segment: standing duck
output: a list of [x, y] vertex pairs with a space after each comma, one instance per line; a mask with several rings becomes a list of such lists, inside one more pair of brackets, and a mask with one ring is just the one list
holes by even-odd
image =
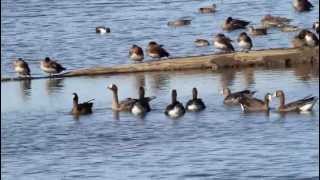
[[67, 69], [65, 68], [60, 64], [55, 61], [52, 60], [48, 57], [45, 58], [45, 59], [40, 62], [40, 66], [43, 71], [47, 73], [51, 76], [53, 74], [57, 74]]
[[193, 88], [192, 91], [193, 98], [187, 102], [186, 106], [186, 110], [188, 111], [197, 112], [205, 109], [206, 107], [202, 100], [203, 99], [198, 98], [198, 93], [196, 88]]
[[265, 15], [261, 20], [262, 25], [267, 28], [272, 27], [278, 27], [278, 26], [283, 24], [287, 24], [291, 22], [291, 19], [289, 19], [285, 17], [275, 16], [273, 16], [269, 14], [267, 15]]
[[223, 25], [223, 30], [230, 31], [238, 29], [244, 29], [250, 22], [242, 20], [236, 19], [231, 18], [233, 17], [228, 17], [225, 21]]
[[137, 61], [142, 61], [144, 58], [144, 54], [142, 48], [134, 44], [130, 49], [129, 54], [129, 56], [132, 60]]
[[234, 50], [234, 48], [232, 44], [231, 45], [232, 40], [227, 37], [223, 34], [220, 33], [218, 34], [214, 37], [213, 43], [214, 45], [217, 49], [220, 49], [227, 52], [233, 52]]
[[242, 32], [239, 36], [237, 40], [238, 41], [238, 45], [242, 48], [243, 51], [248, 52], [250, 49], [251, 51], [251, 49], [253, 45], [252, 46], [252, 41], [250, 37], [244, 32]]
[[199, 12], [202, 13], [212, 13], [216, 12], [216, 4], [212, 4], [212, 5], [199, 8]]
[[280, 105], [277, 109], [281, 112], [299, 111], [303, 111], [303, 112], [307, 111], [311, 111], [316, 102], [317, 102], [318, 98], [314, 96], [308, 96], [302, 99], [286, 104], [285, 103], [285, 95], [283, 91], [281, 90], [277, 90], [274, 94], [274, 95], [272, 96], [277, 97], [280, 99]]
[[314, 47], [318, 46], [319, 44], [319, 40], [317, 36], [312, 32], [311, 31], [307, 31], [305, 35], [305, 41], [307, 45], [307, 46]]
[[293, 0], [293, 5], [295, 9], [299, 12], [309, 11], [312, 10], [313, 6], [308, 0]]
[[155, 58], [169, 57], [171, 55], [163, 48], [161, 47], [163, 46], [158, 44], [154, 41], [150, 41], [152, 42], [149, 42], [147, 50], [147, 53], [150, 57]]
[[108, 89], [112, 91], [113, 95], [112, 104], [112, 110], [117, 111], [124, 111], [131, 112], [132, 108], [134, 104], [137, 100], [136, 99], [128, 98], [124, 100], [119, 102], [118, 95], [118, 89], [116, 85], [114, 84], [112, 84], [108, 86]]
[[93, 103], [89, 102], [95, 99], [90, 100], [86, 102], [82, 103], [79, 104], [78, 101], [78, 95], [75, 93], [73, 93], [74, 98], [73, 99], [73, 105], [71, 113], [75, 115], [81, 115], [88, 114], [92, 113], [92, 109]]
[[247, 112], [262, 111], [269, 111], [269, 101], [270, 103], [272, 99], [272, 95], [269, 93], [268, 92], [265, 96], [264, 101], [256, 98], [251, 98], [246, 96], [242, 96], [239, 100], [239, 102], [243, 111]]
[[16, 73], [18, 73], [19, 76], [29, 76], [30, 78], [30, 69], [27, 62], [22, 59], [23, 58], [19, 58], [13, 62], [14, 69]]
[[174, 90], [172, 90], [172, 103], [166, 107], [165, 113], [166, 115], [171, 117], [173, 118], [177, 118], [183, 116], [185, 113], [185, 109], [183, 105], [178, 101], [177, 100], [177, 92], [174, 88]]
[[267, 35], [267, 28], [254, 28], [253, 26], [249, 26], [248, 28], [249, 34], [256, 36], [261, 35]]
[[239, 100], [242, 96], [251, 97], [257, 92], [255, 91], [245, 90], [232, 93], [231, 94], [231, 90], [228, 88], [223, 88], [222, 93], [224, 97], [225, 97], [223, 102], [225, 103], [223, 104], [230, 105], [237, 105], [239, 104]]
[[319, 21], [315, 22], [314, 22], [312, 27], [319, 35]]
[[142, 87], [140, 87], [139, 90], [139, 98], [134, 104], [131, 110], [131, 112], [135, 115], [142, 115], [146, 113], [151, 111], [151, 109], [149, 103], [152, 100], [156, 98], [157, 97], [151, 96], [153, 97], [145, 97], [145, 89]]
[[110, 28], [102, 26], [98, 26], [97, 28], [96, 26], [96, 33], [100, 34], [104, 34], [109, 33], [111, 32]]

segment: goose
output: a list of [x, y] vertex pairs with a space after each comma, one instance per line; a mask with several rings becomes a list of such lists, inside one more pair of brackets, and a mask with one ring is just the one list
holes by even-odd
[[292, 41], [292, 46], [295, 48], [300, 48], [306, 46], [307, 46], [307, 44], [305, 38], [306, 35], [309, 31], [310, 33], [310, 31], [306, 29], [302, 29], [296, 36], [295, 35]]
[[234, 48], [232, 44], [231, 45], [232, 40], [227, 37], [223, 34], [220, 33], [218, 34], [214, 37], [213, 42], [214, 46], [218, 49], [220, 49], [227, 52], [233, 52], [234, 50]]
[[152, 41], [148, 43], [147, 53], [150, 57], [155, 58], [169, 57], [170, 55], [162, 46], [164, 45], [160, 45], [155, 42], [156, 41]]
[[90, 102], [94, 100], [95, 99], [90, 100], [86, 102], [82, 103], [79, 104], [78, 101], [78, 97], [77, 93], [73, 93], [73, 105], [71, 113], [75, 115], [81, 115], [93, 113], [92, 112], [93, 103]]
[[286, 104], [285, 103], [285, 95], [283, 91], [281, 90], [277, 90], [273, 95], [274, 97], [278, 97], [280, 100], [280, 105], [278, 108], [279, 112], [283, 112], [298, 111], [303, 111], [303, 112], [307, 111], [311, 111], [316, 102], [317, 102], [318, 98], [314, 96], [308, 96], [302, 99]]
[[40, 62], [40, 66], [43, 71], [47, 73], [51, 76], [53, 74], [57, 74], [67, 69], [65, 68], [60, 64], [53, 60], [52, 60], [48, 57], [45, 58], [45, 59]]
[[243, 96], [250, 97], [251, 97], [257, 92], [255, 91], [245, 90], [232, 93], [231, 94], [231, 90], [228, 88], [223, 88], [222, 92], [221, 93], [224, 97], [224, 104], [229, 105], [238, 105], [239, 103], [239, 98]]
[[96, 26], [96, 33], [100, 34], [104, 34], [109, 33], [111, 32], [110, 28], [102, 26], [98, 26], [97, 28]]
[[144, 58], [144, 54], [142, 48], [134, 44], [130, 49], [129, 54], [129, 56], [132, 60], [137, 61], [142, 61]]
[[174, 88], [172, 91], [172, 103], [167, 106], [165, 112], [166, 115], [173, 118], [178, 118], [184, 115], [185, 113], [185, 109], [183, 105], [178, 101], [177, 100], [177, 92]]
[[319, 45], [319, 40], [317, 36], [312, 32], [311, 31], [307, 31], [305, 35], [305, 41], [307, 45], [307, 46], [314, 47]]
[[293, 5], [296, 11], [301, 12], [308, 11], [312, 10], [313, 6], [308, 0], [293, 0]]
[[200, 47], [209, 46], [210, 44], [208, 40], [202, 39], [196, 39], [194, 42], [196, 46]]
[[264, 111], [269, 111], [269, 101], [270, 103], [272, 99], [272, 95], [269, 93], [268, 92], [265, 96], [264, 101], [256, 98], [253, 98], [245, 96], [240, 97], [239, 101], [241, 108], [244, 112]]
[[230, 31], [238, 29], [242, 29], [246, 27], [250, 22], [242, 20], [236, 19], [231, 18], [233, 17], [228, 17], [225, 21], [223, 25], [223, 30]]
[[267, 35], [267, 28], [262, 28], [264, 27], [260, 28], [254, 28], [253, 26], [249, 26], [248, 28], [249, 34], [256, 36], [261, 35]]
[[134, 104], [137, 100], [136, 99], [128, 98], [124, 100], [119, 102], [118, 95], [118, 87], [114, 84], [112, 84], [107, 87], [107, 88], [112, 91], [113, 95], [112, 104], [112, 110], [117, 111], [122, 111], [131, 112], [132, 108]]
[[145, 91], [144, 87], [140, 87], [139, 90], [139, 97], [133, 105], [132, 109], [131, 110], [132, 114], [137, 115], [142, 115], [146, 113], [151, 111], [151, 109], [149, 103], [152, 100], [156, 98], [157, 97], [151, 96], [153, 97], [145, 97]]
[[200, 7], [199, 10], [200, 13], [212, 13], [216, 12], [216, 4], [213, 4], [209, 6]]
[[206, 107], [204, 103], [201, 99], [197, 97], [198, 95], [197, 89], [195, 88], [193, 88], [192, 91], [193, 98], [186, 103], [186, 110], [189, 111], [195, 112], [200, 111], [205, 109]]
[[16, 73], [18, 73], [19, 76], [24, 76], [22, 77], [29, 76], [30, 78], [30, 69], [27, 62], [22, 59], [23, 58], [19, 58], [13, 62], [14, 69]]
[[314, 22], [312, 27], [319, 35], [319, 21], [315, 22]]
[[272, 27], [278, 27], [278, 26], [283, 24], [287, 24], [291, 22], [291, 19], [289, 19], [285, 17], [275, 16], [273, 16], [269, 14], [267, 15], [265, 15], [261, 20], [262, 25], [267, 28]]
[[237, 40], [238, 41], [238, 45], [242, 48], [243, 51], [248, 52], [250, 49], [251, 51], [252, 46], [253, 46], [251, 38], [244, 32], [240, 33], [240, 34]]
[[178, 27], [182, 26], [189, 25], [191, 24], [191, 20], [185, 19], [178, 19], [180, 20], [170, 21], [169, 21], [167, 25], [169, 26]]

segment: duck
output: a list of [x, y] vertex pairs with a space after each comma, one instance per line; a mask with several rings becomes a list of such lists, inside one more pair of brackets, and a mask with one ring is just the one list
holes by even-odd
[[144, 57], [144, 53], [142, 49], [142, 48], [137, 45], [133, 44], [129, 51], [129, 56], [132, 60], [137, 61], [143, 61]]
[[282, 24], [287, 24], [291, 22], [292, 20], [285, 17], [275, 16], [273, 16], [269, 14], [267, 15], [265, 15], [261, 20], [262, 25], [267, 28], [274, 27], [276, 27]]
[[170, 26], [174, 27], [178, 27], [182, 26], [189, 25], [191, 24], [191, 20], [185, 19], [178, 19], [180, 20], [170, 21], [169, 21], [167, 25]]
[[197, 88], [193, 88], [192, 91], [192, 96], [193, 96], [191, 100], [190, 100], [186, 103], [186, 107], [185, 105], [187, 111], [196, 112], [204, 110], [206, 107], [203, 101], [201, 100], [203, 99], [198, 98], [198, 93]]
[[252, 46], [253, 46], [251, 38], [245, 33], [247, 32], [244, 32], [240, 33], [240, 34], [237, 40], [239, 45], [242, 49], [243, 51], [248, 52], [250, 49], [251, 51]]
[[114, 84], [112, 84], [107, 87], [107, 88], [112, 91], [113, 95], [112, 104], [111, 108], [113, 109], [111, 110], [118, 111], [131, 112], [133, 106], [137, 100], [132, 98], [128, 98], [124, 100], [119, 102], [118, 95], [118, 87]]
[[92, 112], [93, 103], [90, 102], [94, 100], [95, 99], [92, 99], [86, 102], [78, 104], [78, 99], [79, 101], [77, 93], [73, 93], [73, 105], [71, 113], [75, 115], [81, 115], [93, 113]]
[[147, 52], [148, 55], [153, 58], [157, 58], [168, 57], [171, 55], [163, 48], [163, 45], [160, 45], [158, 44], [154, 41], [150, 41], [148, 45]]
[[273, 97], [276, 97], [280, 99], [280, 104], [277, 111], [282, 112], [298, 111], [302, 112], [311, 111], [316, 102], [317, 102], [318, 98], [314, 96], [308, 96], [302, 99], [285, 104], [285, 95], [283, 91], [281, 90], [277, 90], [273, 95]]
[[223, 25], [223, 30], [230, 31], [238, 29], [242, 29], [246, 28], [246, 26], [251, 22], [242, 20], [236, 19], [231, 18], [233, 17], [228, 17], [225, 21]]
[[270, 110], [269, 105], [269, 101], [270, 103], [272, 99], [272, 95], [269, 93], [268, 92], [265, 96], [264, 100], [262, 100], [255, 98], [245, 96], [241, 96], [239, 100], [239, 103], [241, 107], [242, 111], [247, 112], [264, 111], [268, 111]]
[[182, 103], [180, 103], [177, 99], [177, 91], [174, 89], [173, 88], [171, 95], [172, 93], [172, 100], [171, 104], [170, 104], [166, 107], [165, 114], [166, 115], [172, 118], [178, 118], [184, 115], [185, 113], [185, 109]]
[[23, 58], [19, 58], [16, 60], [14, 60], [13, 64], [15, 72], [18, 73], [19, 76], [23, 76], [24, 77], [29, 76], [30, 78], [30, 69], [27, 62], [22, 59]]
[[197, 47], [201, 47], [208, 46], [210, 45], [209, 41], [205, 39], [196, 39], [194, 42]]
[[209, 6], [200, 7], [199, 10], [200, 13], [204, 13], [204, 14], [208, 13], [212, 13], [216, 12], [216, 4], [213, 4]]
[[267, 28], [263, 27], [259, 28], [254, 28], [253, 26], [249, 26], [248, 29], [250, 35], [258, 36], [259, 35], [267, 35]]
[[305, 37], [308, 31], [309, 33], [310, 31], [306, 29], [302, 29], [296, 36], [295, 35], [292, 41], [292, 46], [295, 48], [300, 48], [306, 46], [307, 46], [305, 39]]
[[227, 52], [234, 52], [234, 48], [232, 44], [231, 45], [232, 40], [224, 35], [225, 34], [218, 33], [220, 34], [217, 34], [214, 38], [213, 42], [214, 46], [218, 49], [220, 49]]
[[305, 41], [307, 46], [311, 47], [315, 47], [319, 45], [319, 40], [317, 36], [312, 32], [311, 31], [307, 31], [305, 35]]
[[319, 36], [319, 21], [315, 22], [314, 22], [312, 27], [318, 34]]
[[65, 68], [60, 64], [53, 60], [52, 60], [48, 57], [45, 58], [45, 59], [40, 62], [40, 67], [43, 71], [47, 73], [51, 76], [52, 74], [56, 74], [60, 73], [65, 70], [67, 69]]
[[151, 111], [151, 109], [149, 103], [152, 100], [156, 98], [155, 96], [149, 97], [145, 97], [145, 91], [144, 87], [141, 86], [139, 89], [139, 97], [133, 105], [132, 109], [131, 110], [132, 114], [137, 115], [144, 115], [146, 113]]
[[111, 29], [107, 27], [103, 26], [100, 26], [96, 27], [96, 33], [100, 34], [104, 34], [112, 32], [111, 31]]
[[239, 104], [239, 100], [242, 96], [251, 97], [256, 93], [256, 91], [246, 90], [239, 91], [237, 92], [231, 93], [231, 90], [228, 88], [223, 88], [222, 92], [221, 93], [224, 97], [224, 104], [229, 105], [237, 105]]
[[299, 30], [300, 28], [297, 26], [286, 24], [280, 24], [276, 27], [281, 28], [279, 29], [283, 32], [294, 32]]
[[312, 10], [313, 6], [308, 0], [293, 0], [293, 5], [296, 11], [301, 12], [308, 11]]

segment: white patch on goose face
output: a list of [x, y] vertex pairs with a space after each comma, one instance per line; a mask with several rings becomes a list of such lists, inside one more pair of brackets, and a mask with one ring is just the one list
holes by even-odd
[[115, 84], [111, 84], [107, 87], [111, 89], [114, 85]]
[[214, 41], [214, 45], [216, 48], [223, 49], [227, 48], [228, 47], [224, 44], [216, 41]]
[[139, 106], [134, 105], [131, 111], [133, 113], [131, 114], [137, 115], [141, 115], [143, 112], [143, 110], [138, 107]]
[[242, 111], [245, 111], [245, 109], [243, 105], [241, 104], [240, 104]]
[[194, 105], [196, 104], [192, 104], [188, 106], [187, 105], [187, 109], [191, 111], [194, 111], [199, 109], [198, 106]]
[[179, 111], [180, 112], [179, 110], [180, 109], [175, 106], [173, 109], [168, 112], [169, 116], [175, 118], [179, 117], [180, 115]]
[[299, 108], [302, 112], [306, 112], [311, 110], [312, 109], [314, 104], [312, 103], [314, 102], [306, 104]]

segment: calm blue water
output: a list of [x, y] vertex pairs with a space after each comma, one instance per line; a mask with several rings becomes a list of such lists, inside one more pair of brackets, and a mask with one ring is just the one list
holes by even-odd
[[[227, 107], [222, 104], [223, 97], [218, 94], [222, 87], [229, 87], [233, 90], [240, 90], [246, 88], [257, 90], [257, 97], [262, 98], [266, 93], [281, 89], [285, 91], [288, 101], [298, 99], [310, 94], [319, 96], [319, 70], [316, 66], [302, 65], [296, 68], [282, 69], [263, 69], [225, 70], [221, 72], [200, 71], [144, 73], [121, 75], [39, 80], [1, 83], [1, 178], [8, 180], [57, 179], [112, 179], [116, 180], [131, 179], [285, 179], [319, 178], [319, 103], [314, 108], [314, 112], [309, 114], [299, 114], [293, 113], [282, 115], [272, 110], [270, 114], [260, 113], [243, 114], [239, 107]], [[316, 6], [312, 12], [299, 14], [293, 11], [289, 0], [277, 1], [215, 1], [219, 10], [215, 15], [204, 15], [197, 13], [197, 8], [214, 2], [204, 0], [182, 1], [67, 1], [21, 0], [15, 1], [1, 0], [1, 75], [14, 76], [11, 64], [12, 58], [23, 57], [28, 61], [33, 75], [40, 75], [39, 60], [46, 56], [53, 57], [70, 69], [128, 63], [132, 63], [127, 56], [129, 47], [134, 43], [144, 47], [151, 40], [155, 40], [164, 45], [173, 56], [195, 55], [215, 52], [214, 47], [196, 48], [192, 42], [197, 38], [205, 38], [211, 40], [213, 35], [221, 31], [220, 25], [228, 15], [250, 20], [254, 24], [258, 24], [262, 16], [269, 13], [293, 18], [293, 24], [308, 28], [317, 19], [319, 10], [318, 1], [312, 1]], [[118, 84], [120, 99], [137, 96], [138, 86], [145, 86], [147, 95], [158, 96], [151, 104], [153, 111], [142, 119], [127, 113], [115, 114], [111, 112], [111, 94], [107, 87], [111, 83]], [[183, 118], [176, 120], [168, 119], [163, 113], [165, 106], [170, 102], [170, 89], [177, 88], [179, 100], [184, 103], [191, 97], [192, 87], [197, 87], [200, 95], [208, 107], [204, 112], [193, 114], [188, 112]], [[284, 47], [290, 46], [290, 38], [296, 33], [283, 33], [273, 29], [269, 36], [254, 38], [255, 48]], [[81, 102], [95, 97], [93, 114], [76, 119], [69, 114], [72, 107], [72, 92], [78, 92]], [[167, 22], [181, 17], [192, 18], [192, 25], [180, 28], [167, 28]], [[105, 25], [111, 28], [112, 33], [107, 35], [95, 35], [95, 26]], [[241, 31], [226, 33], [234, 40]], [[278, 102], [275, 98], [271, 106], [276, 107]]]

